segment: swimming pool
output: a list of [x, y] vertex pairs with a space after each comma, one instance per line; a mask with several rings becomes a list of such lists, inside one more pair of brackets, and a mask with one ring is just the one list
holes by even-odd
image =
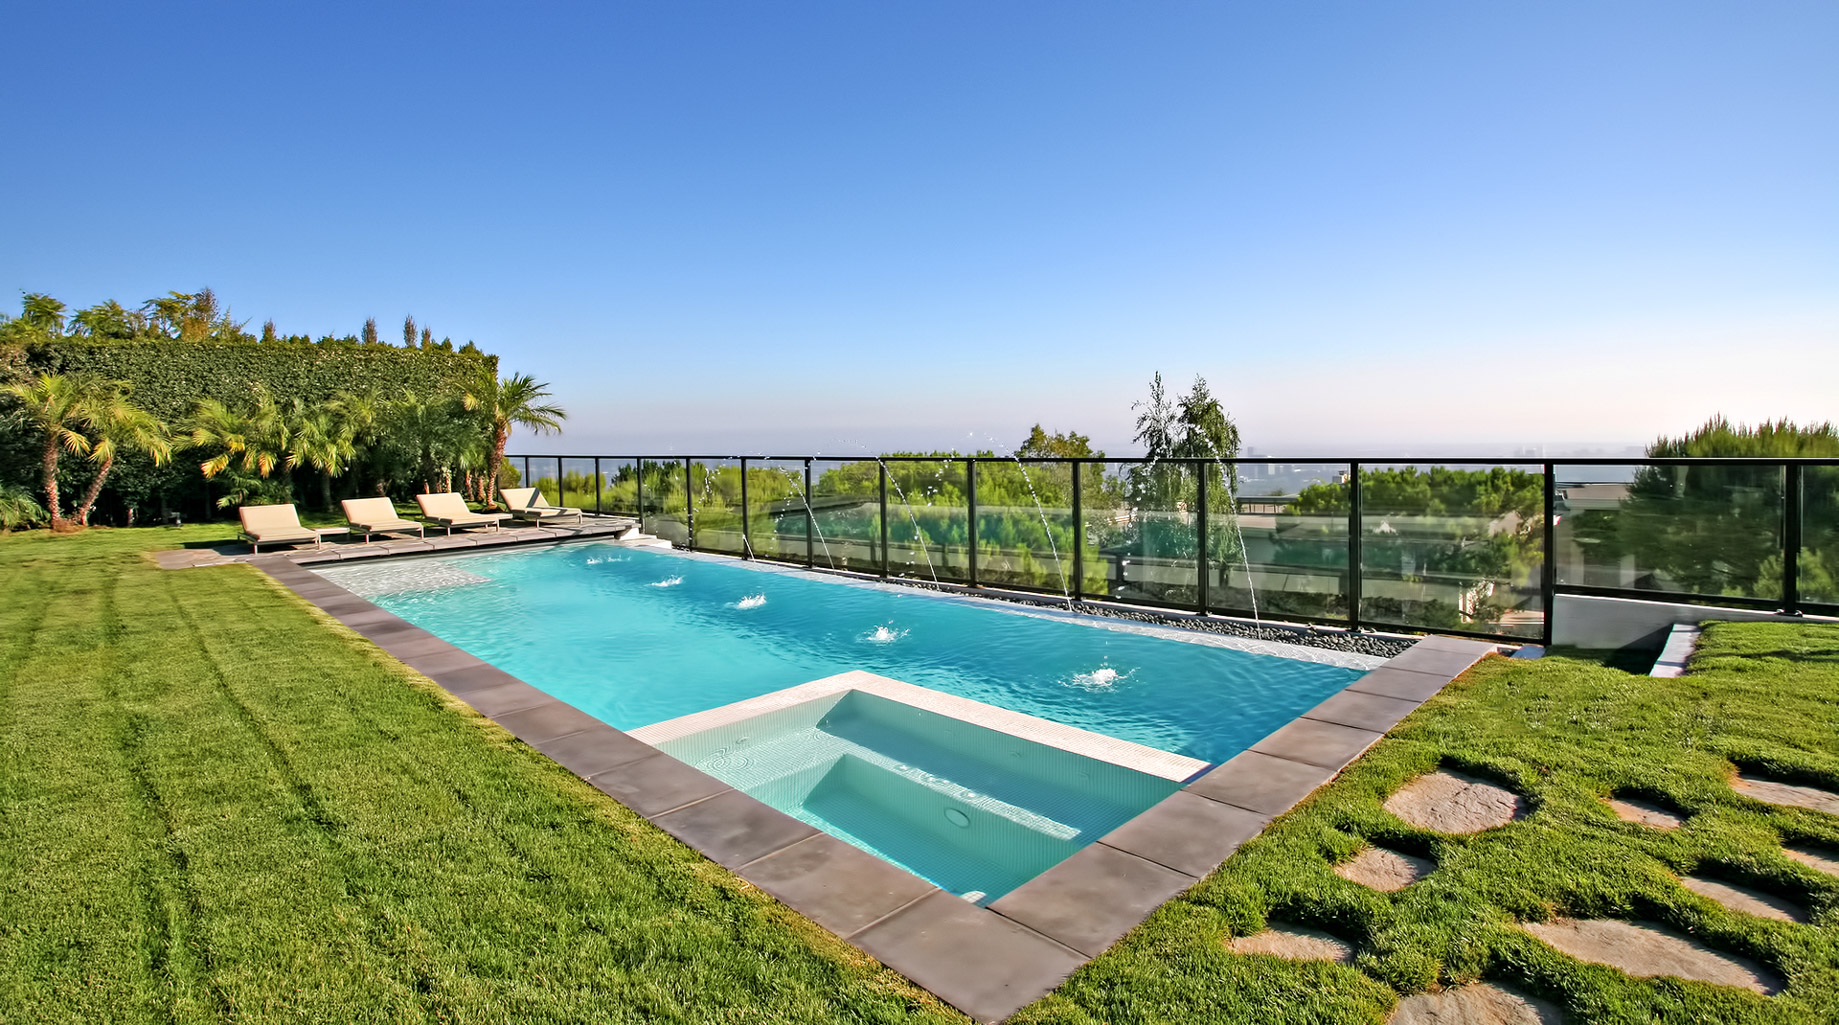
[[618, 729], [631, 730], [852, 670], [868, 672], [1210, 763], [1223, 762], [1350, 683], [1381, 660], [1296, 648], [1291, 657], [1242, 649], [1238, 642], [1085, 617], [1067, 617], [891, 585], [836, 580], [809, 573], [611, 544], [576, 544], [530, 551], [470, 554], [324, 568], [322, 576]]

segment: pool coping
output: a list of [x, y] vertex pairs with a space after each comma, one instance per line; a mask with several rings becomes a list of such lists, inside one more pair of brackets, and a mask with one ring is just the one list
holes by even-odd
[[1186, 783], [1210, 767], [1210, 763], [963, 697], [860, 670], [851, 670], [714, 708], [653, 723], [627, 732], [633, 737], [654, 747], [705, 730], [728, 726], [772, 712], [855, 691], [859, 691], [1008, 736], [1177, 783]]
[[552, 696], [358, 596], [283, 554], [248, 559], [248, 563], [423, 675], [515, 736], [686, 844], [981, 1022], [1000, 1021], [1055, 989], [1073, 970], [1114, 944], [1162, 904], [1203, 879], [1247, 841], [1332, 778], [1454, 678], [1500, 645], [1467, 639], [1430, 635], [1083, 850], [983, 908], [767, 805]]

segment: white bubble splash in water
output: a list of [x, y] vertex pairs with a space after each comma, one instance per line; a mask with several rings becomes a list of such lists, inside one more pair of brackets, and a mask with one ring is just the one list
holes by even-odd
[[1123, 681], [1127, 680], [1131, 674], [1127, 672], [1121, 673], [1110, 666], [1103, 666], [1090, 672], [1074, 674], [1069, 682], [1071, 686], [1099, 690], [1108, 689]]
[[902, 629], [895, 629], [890, 624], [878, 626], [862, 639], [870, 643], [883, 644], [894, 643], [905, 637], [909, 631]]
[[662, 588], [676, 586], [683, 583], [683, 576], [674, 576], [648, 585]]
[[741, 598], [740, 600], [733, 604], [733, 608], [744, 610], [757, 608], [766, 604], [767, 599], [763, 592]]

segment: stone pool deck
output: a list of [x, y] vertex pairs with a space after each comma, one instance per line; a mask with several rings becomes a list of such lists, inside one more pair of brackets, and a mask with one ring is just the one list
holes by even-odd
[[1081, 964], [1104, 951], [1163, 903], [1207, 876], [1244, 843], [1366, 751], [1397, 723], [1497, 645], [1462, 639], [1430, 636], [1065, 861], [983, 908], [803, 823], [531, 686], [314, 573], [307, 564], [501, 544], [610, 540], [631, 523], [579, 528], [521, 528], [518, 541], [488, 541], [489, 533], [456, 535], [474, 543], [379, 542], [368, 555], [299, 552], [229, 557], [188, 566], [247, 561], [572, 772], [685, 843], [980, 1021], [997, 1022], [1049, 992]]

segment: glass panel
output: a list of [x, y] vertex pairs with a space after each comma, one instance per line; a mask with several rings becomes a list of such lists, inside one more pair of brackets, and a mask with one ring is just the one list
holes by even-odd
[[682, 460], [643, 460], [641, 529], [680, 547], [687, 546], [689, 538], [686, 512], [688, 500], [685, 489], [685, 470]]
[[[1174, 463], [1111, 462], [1086, 464], [1081, 474], [1100, 476], [1097, 485], [1105, 499], [1085, 514], [1087, 592], [1121, 601], [1196, 607], [1198, 603], [1198, 523], [1193, 509], [1197, 493], [1197, 474], [1188, 466]], [[1093, 485], [1082, 481], [1082, 489], [1089, 492]]]
[[889, 457], [885, 460], [889, 473], [889, 571], [891, 575], [926, 580], [963, 583], [968, 581], [968, 510], [964, 469], [966, 464], [952, 457], [926, 458]]
[[1803, 466], [1802, 471], [1802, 527], [1803, 547], [1798, 560], [1797, 583], [1800, 601], [1839, 604], [1839, 466]]
[[879, 463], [871, 459], [858, 461], [816, 460], [812, 463], [813, 483], [810, 500], [818, 542], [817, 565], [863, 573], [879, 573], [881, 566], [881, 532], [879, 507], [880, 481]]
[[599, 464], [603, 478], [599, 511], [610, 515], [637, 516], [639, 512], [637, 502], [637, 461], [627, 458], [602, 457]]
[[1623, 588], [1712, 596], [1781, 598], [1781, 534], [1785, 472], [1781, 466], [1702, 466], [1586, 467], [1557, 465], [1557, 580], [1562, 585]]
[[596, 483], [593, 458], [569, 457], [562, 459], [561, 497], [557, 500], [553, 494], [548, 496], [560, 505], [579, 509], [591, 514], [597, 511], [596, 500]]
[[691, 492], [694, 498], [693, 519], [695, 547], [700, 550], [742, 555], [749, 553], [748, 543], [742, 532], [741, 503], [741, 468], [738, 460], [694, 461], [691, 468]]
[[1527, 637], [1541, 636], [1544, 616], [1540, 583], [1543, 555], [1543, 475], [1540, 468], [1422, 465], [1362, 467], [1361, 566], [1361, 620], [1367, 623], [1429, 629], [1445, 629]]
[[[1213, 573], [1209, 582], [1209, 608], [1230, 614], [1341, 620], [1347, 617], [1347, 464], [1270, 464], [1239, 462], [1232, 471], [1221, 467], [1209, 481], [1209, 555]], [[1220, 497], [1222, 483], [1230, 484], [1234, 493], [1230, 501]]]
[[[808, 557], [806, 505], [803, 498], [804, 464], [802, 460], [750, 460], [748, 464], [748, 536], [755, 557], [804, 563]], [[815, 549], [814, 541], [809, 547]]]
[[1070, 462], [1026, 462], [993, 458], [977, 462], [978, 578], [980, 584], [1015, 587], [1070, 595], [1073, 569], [1072, 471]]

